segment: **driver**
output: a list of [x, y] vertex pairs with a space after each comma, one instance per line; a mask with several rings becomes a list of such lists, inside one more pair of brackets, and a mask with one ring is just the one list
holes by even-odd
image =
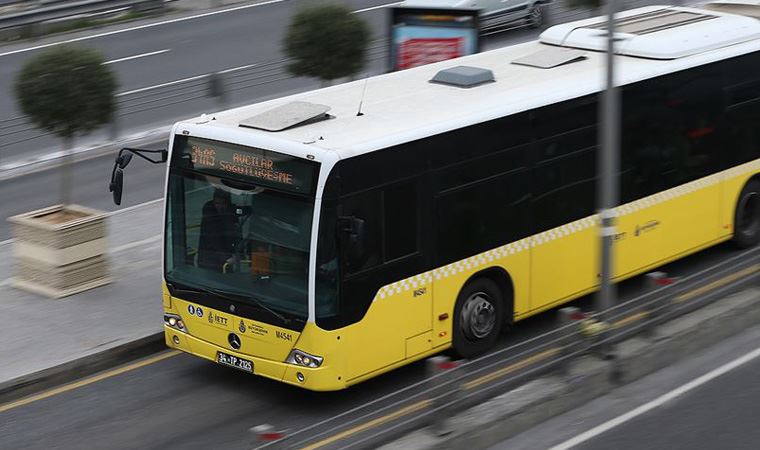
[[234, 261], [236, 243], [241, 239], [241, 231], [235, 211], [235, 207], [232, 203], [230, 193], [222, 189], [216, 188], [213, 194], [213, 198], [205, 203], [202, 209], [198, 255], [198, 267], [218, 272], [223, 272], [224, 263]]

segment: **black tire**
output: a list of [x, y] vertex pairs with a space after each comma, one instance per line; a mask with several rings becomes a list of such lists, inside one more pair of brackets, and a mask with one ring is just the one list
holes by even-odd
[[545, 11], [542, 4], [536, 2], [530, 9], [526, 18], [529, 27], [535, 29], [540, 28], [544, 24], [545, 20]]
[[751, 180], [745, 185], [740, 194], [736, 206], [734, 220], [734, 233], [733, 240], [734, 244], [740, 248], [747, 248], [755, 246], [760, 242], [760, 182], [756, 180]]
[[495, 282], [486, 278], [478, 278], [466, 284], [459, 294], [454, 311], [453, 332], [453, 351], [463, 358], [471, 358], [483, 354], [494, 346], [498, 340], [504, 321], [504, 308], [503, 294]]

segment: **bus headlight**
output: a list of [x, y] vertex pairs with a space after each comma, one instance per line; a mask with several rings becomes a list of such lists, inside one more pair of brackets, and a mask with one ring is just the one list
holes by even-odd
[[306, 367], [315, 368], [320, 367], [323, 361], [323, 358], [318, 356], [312, 355], [302, 351], [295, 349], [291, 351], [291, 352], [285, 362], [292, 364]]
[[185, 333], [188, 331], [181, 317], [177, 315], [165, 313], [164, 318], [165, 325], [169, 326], [169, 327]]

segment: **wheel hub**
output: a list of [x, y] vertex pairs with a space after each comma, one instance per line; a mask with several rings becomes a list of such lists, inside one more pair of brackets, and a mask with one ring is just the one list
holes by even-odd
[[477, 292], [468, 297], [462, 307], [460, 315], [461, 320], [460, 322], [463, 333], [471, 340], [481, 339], [489, 335], [493, 330], [496, 324], [496, 310], [490, 297], [485, 292]]
[[760, 227], [760, 208], [758, 194], [754, 192], [751, 192], [742, 198], [739, 206], [740, 216], [737, 225], [741, 234], [748, 236], [754, 236]]

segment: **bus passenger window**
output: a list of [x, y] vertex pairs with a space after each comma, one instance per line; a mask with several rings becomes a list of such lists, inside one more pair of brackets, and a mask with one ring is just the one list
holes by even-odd
[[393, 260], [417, 252], [418, 231], [417, 193], [415, 184], [410, 183], [385, 188], [384, 195], [385, 249], [385, 261]]

